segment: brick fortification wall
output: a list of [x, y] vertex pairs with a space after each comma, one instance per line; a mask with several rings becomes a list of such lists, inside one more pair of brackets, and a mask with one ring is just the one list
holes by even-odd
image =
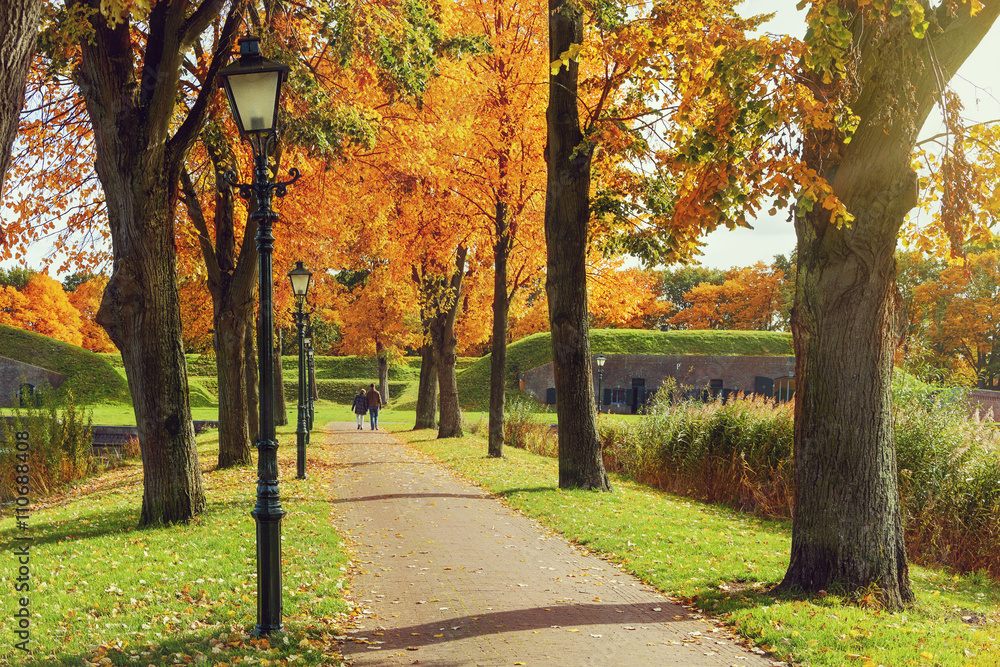
[[[774, 356], [645, 355], [609, 355], [604, 366], [602, 388], [606, 390], [623, 390], [627, 393], [640, 384], [647, 393], [655, 390], [668, 378], [673, 378], [682, 386], [698, 391], [709, 388], [714, 380], [716, 385], [730, 391], [754, 392], [756, 379], [761, 376], [771, 380], [794, 376], [794, 357]], [[551, 362], [522, 373], [521, 388], [528, 396], [541, 403], [551, 403], [554, 384], [553, 368]], [[602, 403], [608, 411], [620, 412], [629, 411], [610, 403], [602, 396]], [[596, 361], [591, 360], [596, 392], [598, 386]]]
[[[969, 397], [969, 401], [972, 405], [974, 410], [978, 408], [980, 419], [987, 421], [1000, 421], [1000, 392], [996, 391], [982, 390], [977, 389], [970, 392]], [[989, 414], [992, 409], [992, 416]]]
[[0, 356], [0, 407], [12, 407], [18, 405], [18, 393], [24, 383], [30, 385], [43, 395], [51, 388], [58, 388], [68, 377], [53, 371], [13, 360]]

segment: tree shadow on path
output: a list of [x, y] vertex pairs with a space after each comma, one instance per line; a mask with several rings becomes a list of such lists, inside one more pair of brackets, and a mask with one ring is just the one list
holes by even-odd
[[[552, 629], [574, 630], [581, 626], [623, 626], [627, 630], [636, 630], [638, 626], [661, 626], [684, 621], [691, 622], [692, 617], [679, 611], [676, 605], [665, 599], [661, 603], [653, 602], [633, 604], [559, 603], [553, 605], [455, 617], [397, 628], [360, 630], [347, 639], [353, 643], [369, 645], [377, 641], [382, 649], [403, 649], [502, 633]], [[345, 653], [358, 650], [345, 645]], [[377, 618], [367, 618], [366, 622], [378, 622]]]

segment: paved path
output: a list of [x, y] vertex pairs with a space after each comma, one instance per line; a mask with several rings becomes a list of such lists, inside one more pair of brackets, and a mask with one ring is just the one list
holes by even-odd
[[328, 425], [324, 445], [334, 448], [336, 467], [333, 486], [335, 524], [353, 545], [354, 569], [351, 594], [361, 613], [342, 651], [351, 666], [411, 665], [462, 666], [526, 665], [719, 666], [761, 667], [776, 664], [738, 645], [723, 628], [676, 604], [608, 562], [587, 553], [505, 505], [386, 432], [358, 431], [353, 423]]

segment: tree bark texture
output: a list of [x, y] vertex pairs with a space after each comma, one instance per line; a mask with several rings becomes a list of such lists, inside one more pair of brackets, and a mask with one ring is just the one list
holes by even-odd
[[389, 403], [388, 370], [388, 352], [380, 341], [376, 341], [376, 356], [378, 364], [378, 385], [384, 406]]
[[433, 346], [426, 342], [421, 347], [421, 364], [417, 396], [415, 430], [437, 428], [438, 424], [437, 414], [438, 410], [438, 386], [437, 373], [434, 363]]
[[[558, 426], [559, 466], [559, 488], [580, 488], [611, 491], [604, 467], [597, 432], [592, 380], [588, 322], [586, 259], [588, 241], [591, 150], [583, 145], [583, 134], [580, 128], [577, 95], [578, 63], [573, 60], [549, 78], [549, 104], [547, 110], [547, 185], [545, 219], [547, 254], [547, 292], [552, 340]], [[574, 43], [583, 44], [583, 14], [577, 5], [561, 0], [549, 0], [550, 62], [555, 60]]]
[[462, 437], [463, 433], [461, 413], [459, 405], [456, 370], [457, 357], [456, 353], [457, 339], [455, 333], [455, 325], [460, 305], [461, 288], [467, 251], [464, 246], [460, 246], [457, 251], [455, 268], [450, 278], [438, 296], [436, 313], [431, 322], [430, 330], [433, 348], [434, 366], [436, 370], [439, 388], [440, 414], [438, 430], [438, 438]]
[[245, 377], [248, 415], [248, 435], [252, 443], [256, 443], [259, 439], [259, 407], [256, 338], [255, 328], [247, 325], [244, 346], [244, 364], [246, 371]]
[[[174, 220], [182, 162], [202, 125], [213, 88], [203, 88], [182, 121], [174, 115], [183, 56], [219, 14], [223, 0], [207, 0], [192, 12], [186, 3], [158, 3], [147, 19], [146, 42], [139, 68], [128, 20], [111, 26], [100, 12], [100, 0], [74, 0], [68, 4], [91, 12], [92, 33], [80, 41], [81, 61], [74, 74], [81, 91], [94, 133], [96, 171], [104, 189], [113, 248], [113, 271], [96, 318], [121, 351], [133, 401], [143, 462], [144, 484], [141, 524], [187, 521], [202, 511], [205, 501], [189, 403], [178, 294], [175, 279]], [[212, 82], [235, 41], [239, 4], [235, 3], [222, 31], [220, 45], [206, 74]]]
[[[26, 82], [35, 47], [38, 29], [44, 4], [42, 0], [8, 0], [0, 4], [0, 201], [4, 192], [5, 176], [10, 165], [12, 148], [19, 124], [19, 116], [24, 103]], [[0, 229], [0, 242], [4, 236]]]
[[[916, 204], [917, 180], [909, 159], [918, 132], [937, 98], [937, 76], [947, 81], [985, 32], [966, 21], [941, 18], [942, 32], [928, 31], [932, 45], [913, 37], [905, 15], [877, 29], [854, 25], [858, 96], [851, 105], [861, 122], [850, 143], [844, 144], [840, 137], [814, 132], [805, 136], [804, 155], [807, 164], [826, 178], [855, 221], [838, 229], [821, 204], [795, 219], [798, 263], [792, 325], [796, 358], [795, 429], [794, 433], [795, 503], [791, 557], [782, 587], [794, 590], [874, 590], [888, 608], [900, 608], [913, 603], [899, 502], [891, 393], [893, 358], [904, 324], [894, 258], [897, 235], [906, 213]], [[1000, 3], [994, 1], [988, 11], [994, 20]], [[928, 59], [935, 52], [938, 75]]]
[[201, 133], [215, 173], [214, 244], [210, 241], [210, 232], [195, 186], [186, 172], [182, 172], [182, 191], [187, 210], [196, 229], [208, 276], [208, 286], [213, 302], [214, 349], [216, 354], [219, 404], [219, 443], [218, 468], [250, 464], [252, 460], [250, 433], [250, 401], [247, 391], [247, 363], [245, 345], [248, 329], [252, 330], [254, 307], [253, 299], [257, 280], [257, 252], [251, 224], [245, 227], [237, 256], [234, 197], [232, 189], [221, 176], [224, 172], [235, 169], [235, 159], [222, 131]]
[[488, 456], [498, 458], [503, 456], [504, 438], [504, 422], [506, 375], [507, 341], [509, 302], [507, 287], [507, 267], [512, 245], [512, 240], [507, 218], [507, 205], [497, 201], [495, 214], [494, 277], [493, 320], [491, 362], [488, 449]]
[[283, 379], [282, 361], [283, 343], [283, 335], [279, 329], [274, 356], [274, 400], [273, 413], [276, 426], [288, 425], [287, 407]]

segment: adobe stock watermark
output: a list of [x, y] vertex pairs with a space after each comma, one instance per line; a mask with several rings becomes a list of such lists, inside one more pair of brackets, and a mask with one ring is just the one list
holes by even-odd
[[13, 551], [16, 573], [14, 577], [15, 603], [15, 610], [12, 617], [14, 622], [15, 648], [26, 653], [30, 652], [30, 593], [31, 589], [30, 546], [32, 538], [29, 533], [30, 505], [30, 436], [28, 431], [17, 431], [14, 438], [15, 456], [15, 515], [18, 532], [15, 536], [15, 547]]

